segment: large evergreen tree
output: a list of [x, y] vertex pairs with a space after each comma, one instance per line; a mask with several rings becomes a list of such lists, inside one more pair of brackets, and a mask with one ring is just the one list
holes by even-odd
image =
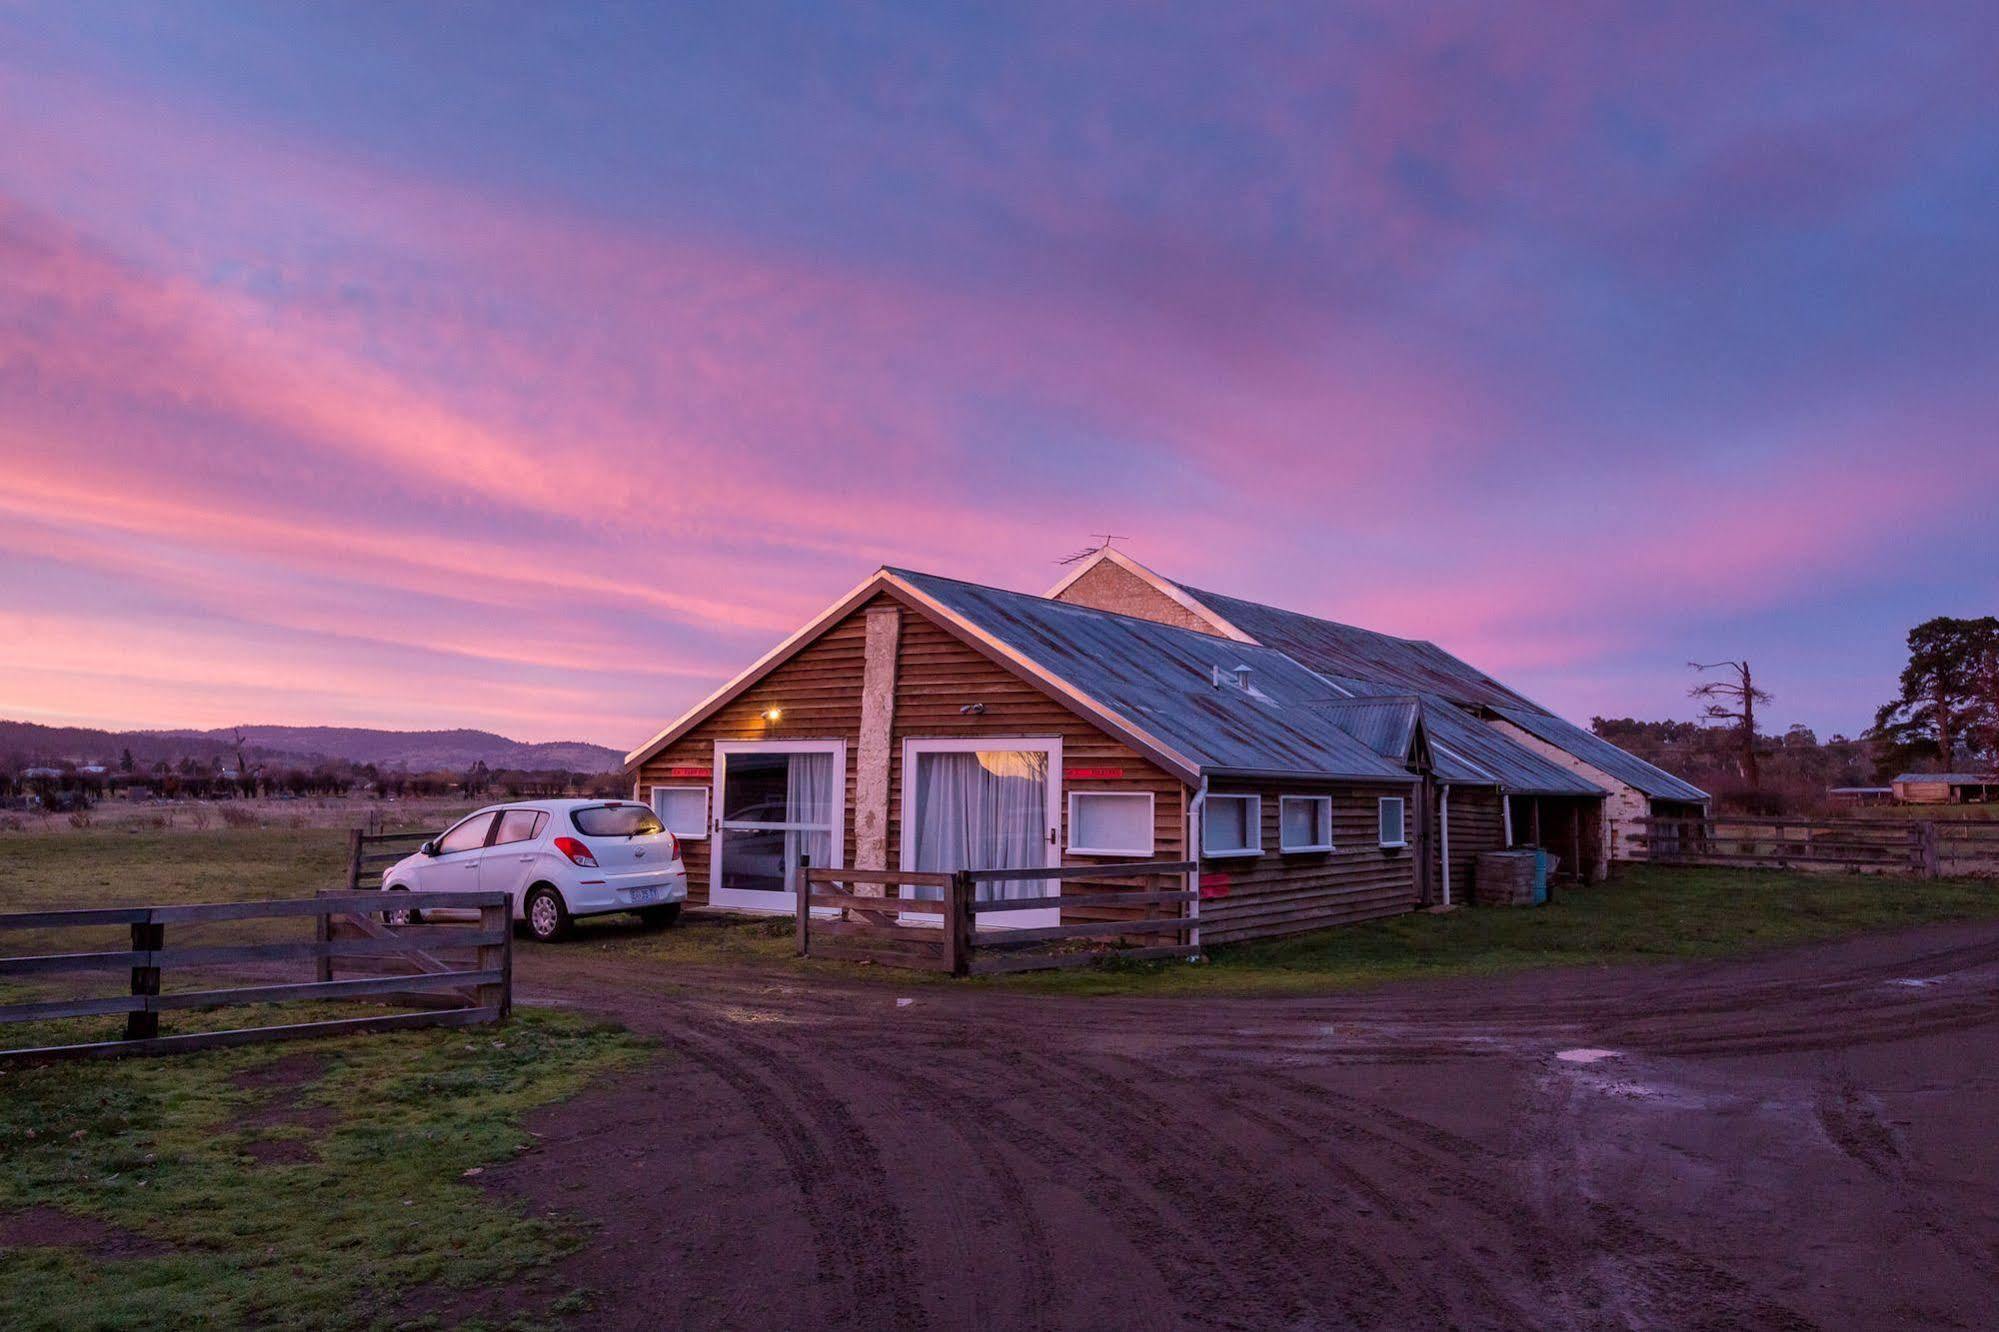
[[1913, 628], [1908, 635], [1909, 660], [1900, 677], [1900, 694], [1877, 711], [1874, 734], [1882, 775], [1924, 763], [1946, 771], [1961, 765], [1983, 767], [1999, 761], [1999, 616], [1974, 618], [1936, 617]]

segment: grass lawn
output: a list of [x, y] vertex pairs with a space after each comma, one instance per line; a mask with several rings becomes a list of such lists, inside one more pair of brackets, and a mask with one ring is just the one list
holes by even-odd
[[[1427, 976], [1459, 976], [1533, 967], [1705, 957], [1874, 929], [1999, 915], [1999, 882], [1971, 879], [1927, 881], [1778, 871], [1630, 866], [1605, 885], [1565, 892], [1540, 909], [1467, 909], [1439, 917], [1421, 913], [1266, 942], [1214, 948], [1206, 965], [1152, 964], [979, 980], [973, 984], [1068, 993], [1298, 993]], [[57, 836], [0, 838], [0, 911], [137, 902], [192, 902], [300, 894], [341, 883], [345, 837], [337, 830], [230, 829], [131, 833], [89, 829]], [[593, 949], [674, 966], [733, 963], [907, 985], [936, 981], [922, 973], [794, 959], [790, 918], [761, 920], [697, 914], [671, 930], [646, 930], [625, 916], [581, 922], [576, 939], [556, 948]], [[516, 944], [524, 955], [541, 946]]]
[[1302, 993], [1405, 979], [1486, 974], [1536, 967], [1707, 958], [1864, 931], [1999, 916], [1999, 882], [1971, 879], [1912, 881], [1877, 877], [1728, 869], [1628, 866], [1605, 885], [1559, 892], [1551, 904], [1535, 909], [1466, 909], [1442, 915], [1420, 913], [1268, 941], [1216, 948], [1204, 966], [1149, 964], [1090, 972], [1046, 973], [1019, 977], [1016, 985], [1072, 993]]
[[526, 1217], [488, 1200], [467, 1172], [507, 1158], [530, 1139], [518, 1123], [524, 1111], [571, 1095], [599, 1073], [641, 1056], [636, 1037], [573, 1017], [528, 1011], [503, 1028], [430, 1030], [158, 1058], [13, 1070], [0, 1077], [0, 1297], [8, 1328], [111, 1328], [270, 1325], [307, 1328], [425, 1325], [426, 1312], [483, 1308], [477, 1292], [511, 1280], [532, 1317], [556, 1316], [583, 1298], [537, 1272], [582, 1238], [550, 1219]]

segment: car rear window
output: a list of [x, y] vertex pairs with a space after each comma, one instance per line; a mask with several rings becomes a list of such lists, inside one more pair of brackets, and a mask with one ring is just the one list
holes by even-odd
[[576, 808], [570, 816], [577, 831], [587, 836], [620, 837], [651, 835], [664, 831], [663, 826], [652, 810], [642, 805], [620, 804]]

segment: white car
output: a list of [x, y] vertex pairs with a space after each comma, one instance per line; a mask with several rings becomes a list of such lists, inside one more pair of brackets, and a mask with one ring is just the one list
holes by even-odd
[[[384, 891], [467, 892], [503, 891], [511, 894], [514, 920], [524, 923], [531, 938], [546, 941], [563, 937], [576, 917], [633, 911], [650, 924], [671, 924], [679, 915], [688, 890], [678, 842], [646, 805], [630, 801], [565, 799], [488, 806], [470, 815], [383, 873]], [[392, 910], [384, 914], [391, 925], [417, 920], [418, 912]]]

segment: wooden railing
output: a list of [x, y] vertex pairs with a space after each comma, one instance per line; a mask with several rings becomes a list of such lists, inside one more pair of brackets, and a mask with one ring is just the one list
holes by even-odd
[[[1192, 956], [1199, 921], [1189, 912], [1198, 896], [1184, 887], [1194, 862], [1150, 862], [1130, 865], [1072, 866], [945, 872], [801, 868], [797, 880], [797, 948], [801, 955], [941, 971], [956, 976], [1089, 965], [1111, 960]], [[981, 917], [1034, 909], [1113, 912], [1101, 918], [1030, 928], [983, 927]], [[979, 900], [979, 883], [1024, 882], [1086, 882], [1106, 891]], [[1049, 948], [1090, 939], [1122, 945], [1076, 952]], [[1177, 943], [1124, 945], [1128, 937], [1177, 934]], [[902, 887], [939, 893], [933, 898], [899, 896]], [[839, 908], [838, 918], [814, 914], [813, 908]], [[850, 891], [856, 885], [876, 888], [873, 894]]]
[[1928, 878], [1999, 874], [1999, 825], [1962, 822], [1792, 818], [1720, 815], [1703, 818], [1654, 818], [1637, 820], [1640, 830], [1630, 838], [1638, 858], [1659, 864], [1726, 866], [1903, 875]]
[[[102, 997], [47, 999], [0, 1004], [0, 1024], [125, 1014], [123, 1038], [0, 1050], [0, 1061], [166, 1053], [310, 1036], [501, 1021], [511, 1007], [511, 900], [506, 893], [410, 893], [397, 895], [395, 907], [478, 909], [476, 928], [429, 926], [392, 929], [373, 918], [384, 909], [381, 893], [329, 894], [307, 899], [0, 914], [0, 932], [126, 926], [129, 948], [0, 957], [0, 979], [83, 972], [127, 972], [128, 992]], [[160, 1035], [161, 1013], [273, 1003], [362, 999], [425, 1011]], [[311, 940], [174, 947], [168, 940], [169, 926], [310, 917], [316, 930]], [[177, 969], [202, 969], [313, 960], [315, 980], [166, 991], [162, 980]], [[335, 979], [332, 964], [342, 958], [409, 967], [413, 973]], [[470, 967], [440, 962], [436, 953], [474, 949]]]
[[[349, 892], [362, 891], [362, 879], [372, 871], [379, 872], [416, 851], [420, 845], [437, 835], [426, 831], [387, 833], [371, 833], [359, 828], [349, 829], [346, 885]], [[390, 846], [396, 849], [376, 849]]]

